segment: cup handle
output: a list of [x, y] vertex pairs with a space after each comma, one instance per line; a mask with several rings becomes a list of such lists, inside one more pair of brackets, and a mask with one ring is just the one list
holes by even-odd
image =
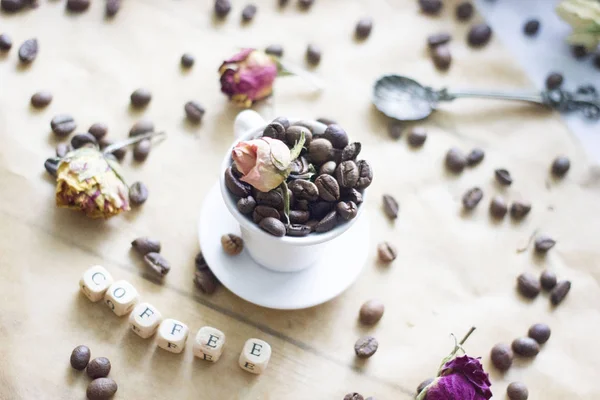
[[260, 114], [255, 111], [251, 110], [244, 110], [239, 113], [236, 117], [234, 123], [234, 135], [236, 140], [238, 140], [242, 137], [248, 132], [261, 126], [265, 125], [265, 121]]

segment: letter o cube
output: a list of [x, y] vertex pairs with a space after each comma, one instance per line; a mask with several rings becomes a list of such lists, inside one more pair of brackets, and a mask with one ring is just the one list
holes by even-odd
[[271, 356], [271, 348], [268, 343], [259, 339], [252, 338], [247, 340], [240, 355], [239, 362], [239, 366], [246, 371], [256, 374], [262, 373], [266, 369]]
[[113, 283], [113, 279], [110, 273], [102, 266], [96, 265], [85, 271], [79, 282], [80, 288], [82, 292], [90, 301], [95, 302], [102, 300], [109, 286]]
[[193, 344], [193, 352], [196, 357], [212, 362], [217, 362], [223, 352], [226, 338], [225, 334], [219, 330], [208, 326], [204, 326], [198, 331]]
[[154, 335], [158, 328], [158, 327], [162, 320], [162, 315], [155, 307], [148, 303], [139, 303], [133, 310], [129, 317], [129, 322], [133, 331], [142, 338], [146, 339]]
[[128, 281], [121, 280], [112, 284], [108, 289], [105, 295], [105, 302], [117, 316], [122, 316], [130, 313], [140, 298], [137, 291]]
[[158, 329], [158, 340], [157, 342], [158, 346], [168, 351], [175, 353], [181, 353], [184, 349], [186, 340], [189, 332], [187, 325], [174, 319], [165, 319], [160, 325]]

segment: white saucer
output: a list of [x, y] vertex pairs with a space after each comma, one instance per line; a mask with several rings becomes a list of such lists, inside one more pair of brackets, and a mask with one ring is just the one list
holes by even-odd
[[205, 260], [221, 283], [236, 295], [249, 302], [272, 309], [301, 309], [319, 305], [339, 295], [356, 280], [366, 261], [369, 251], [369, 230], [368, 217], [364, 215], [346, 232], [329, 242], [328, 250], [317, 264], [307, 269], [297, 272], [276, 272], [265, 268], [256, 263], [245, 250], [238, 256], [229, 256], [222, 249], [220, 239], [223, 234], [230, 233], [240, 235], [240, 226], [227, 209], [222, 198], [218, 182], [211, 189], [202, 206], [199, 223], [199, 236], [201, 247]]

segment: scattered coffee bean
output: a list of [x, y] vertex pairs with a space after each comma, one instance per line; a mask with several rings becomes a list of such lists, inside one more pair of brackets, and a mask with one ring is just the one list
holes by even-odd
[[180, 62], [182, 67], [186, 68], [190, 68], [194, 65], [195, 61], [195, 59], [193, 55], [189, 53], [184, 53], [181, 57]]
[[242, 18], [243, 22], [250, 22], [255, 16], [257, 12], [257, 8], [254, 4], [250, 4], [245, 6], [242, 12]]
[[345, 130], [341, 126], [334, 124], [330, 124], [326, 129], [323, 135], [323, 138], [331, 142], [333, 148], [339, 149], [343, 149], [348, 145], [349, 141], [348, 136]]
[[154, 252], [149, 252], [144, 257], [144, 262], [150, 269], [161, 277], [163, 277], [169, 273], [170, 269], [170, 264], [160, 253]]
[[449, 46], [445, 45], [440, 45], [432, 48], [431, 51], [432, 60], [436, 68], [443, 71], [447, 70], [450, 66], [452, 61], [452, 57]]
[[321, 123], [327, 126], [334, 124], [336, 124], [338, 123], [334, 120], [329, 118], [325, 118], [321, 117], [323, 118], [317, 118], [316, 121]]
[[277, 219], [281, 219], [281, 215], [278, 210], [269, 206], [259, 205], [254, 208], [253, 213], [253, 221], [258, 224], [265, 218], [269, 217]]
[[284, 50], [282, 46], [277, 44], [273, 44], [269, 46], [265, 49], [265, 53], [276, 57], [282, 57], [284, 53]]
[[110, 18], [114, 17], [119, 11], [121, 6], [121, 0], [106, 0], [105, 11], [105, 15]]
[[536, 340], [539, 344], [543, 344], [547, 342], [550, 337], [551, 333], [550, 327], [546, 324], [538, 323], [531, 326], [528, 332], [528, 336]]
[[529, 337], [520, 337], [522, 338], [515, 339], [512, 343], [512, 349], [514, 353], [524, 357], [532, 357], [536, 356], [539, 352], [540, 348], [538, 343], [533, 339]]
[[303, 237], [309, 235], [312, 231], [311, 227], [307, 225], [299, 224], [291, 224], [286, 227], [286, 234], [287, 236], [296, 237]]
[[88, 376], [93, 379], [102, 378], [106, 377], [110, 372], [111, 368], [111, 364], [109, 360], [105, 357], [99, 357], [90, 361], [87, 367], [86, 371]]
[[397, 251], [395, 247], [396, 246], [394, 246], [388, 242], [383, 242], [378, 245], [378, 256], [380, 261], [385, 263], [389, 263], [395, 260], [397, 256]]
[[85, 11], [89, 8], [91, 1], [92, 0], [67, 0], [66, 7], [69, 11], [76, 12], [81, 12]]
[[462, 198], [462, 202], [464, 209], [469, 210], [473, 210], [479, 203], [483, 197], [483, 191], [479, 187], [475, 187], [470, 189], [464, 194]]
[[499, 343], [494, 346], [491, 351], [491, 360], [493, 364], [497, 369], [501, 371], [505, 371], [509, 369], [513, 362], [514, 355], [512, 349], [507, 345], [503, 343]]
[[254, 198], [251, 196], [247, 196], [249, 197], [243, 197], [238, 200], [237, 205], [238, 210], [243, 214], [249, 214], [253, 212], [256, 206], [256, 202]]
[[357, 183], [359, 178], [359, 169], [357, 165], [354, 161], [344, 161], [336, 167], [335, 175], [338, 182], [341, 187], [346, 188], [351, 188], [358, 184]]
[[63, 143], [58, 143], [56, 149], [56, 156], [60, 158], [61, 158], [65, 157], [67, 153], [71, 151], [71, 148], [69, 144]]
[[536, 19], [529, 19], [525, 24], [523, 28], [524, 33], [528, 36], [532, 36], [536, 35], [539, 31], [540, 25], [540, 21]]
[[522, 219], [528, 215], [532, 208], [531, 203], [526, 202], [522, 201], [516, 201], [511, 204], [510, 209], [510, 214], [513, 219], [518, 220]]
[[160, 253], [161, 249], [161, 244], [158, 240], [147, 237], [140, 237], [131, 242], [131, 247], [135, 250], [141, 255], [145, 255], [149, 253]]
[[402, 135], [404, 131], [404, 127], [401, 123], [394, 121], [388, 124], [388, 133], [391, 138], [395, 139], [399, 139]]
[[349, 393], [345, 395], [343, 400], [364, 400], [364, 398], [361, 394], [354, 392], [353, 393]]
[[54, 117], [51, 121], [51, 129], [57, 136], [62, 137], [66, 137], [75, 130], [77, 125], [72, 117], [68, 115], [62, 115], [62, 114]]
[[551, 292], [550, 297], [551, 303], [555, 306], [559, 305], [564, 299], [570, 290], [571, 286], [571, 281], [559, 281]]
[[39, 91], [41, 92], [36, 92], [31, 98], [30, 102], [33, 107], [38, 109], [43, 108], [49, 105], [52, 101], [53, 97], [51, 93], [47, 91]]
[[307, 10], [313, 5], [315, 0], [298, 0], [298, 4], [301, 9]]
[[45, 161], [44, 166], [46, 170], [51, 176], [56, 177], [57, 173], [58, 165], [60, 161], [58, 158], [49, 158]]
[[325, 163], [324, 163], [319, 170], [319, 174], [324, 174], [333, 175], [337, 166], [337, 164], [333, 161], [329, 161]]
[[455, 10], [456, 18], [461, 21], [465, 21], [470, 20], [472, 16], [474, 11], [474, 8], [472, 3], [468, 1], [463, 1], [457, 5]]
[[109, 378], [99, 378], [94, 380], [89, 384], [87, 388], [86, 395], [89, 400], [106, 400], [110, 398], [117, 392], [118, 388], [117, 384], [113, 379]]
[[[111, 154], [115, 156], [116, 159], [120, 161], [123, 160], [127, 152], [127, 148], [123, 147], [113, 151]], [[113, 144], [113, 141], [104, 138], [99, 141], [100, 149], [103, 150], [107, 147]]]
[[439, 14], [442, 8], [443, 4], [441, 0], [419, 0], [419, 5], [421, 10], [424, 14], [435, 15]]
[[504, 199], [500, 196], [495, 196], [490, 203], [490, 212], [491, 216], [497, 219], [503, 219], [507, 213], [508, 209], [507, 205]]
[[370, 166], [367, 161], [363, 160], [358, 160], [356, 164], [359, 171], [359, 178], [355, 186], [355, 188], [359, 190], [363, 190], [371, 185], [373, 177], [373, 172]]
[[217, 17], [222, 18], [226, 17], [229, 13], [231, 10], [231, 4], [230, 0], [215, 0], [214, 9], [214, 11]]
[[483, 150], [479, 148], [475, 148], [471, 150], [471, 152], [466, 156], [468, 166], [475, 166], [482, 162], [484, 158], [485, 154]]
[[151, 149], [152, 145], [151, 141], [148, 139], [144, 139], [136, 144], [133, 150], [133, 156], [136, 161], [141, 162], [145, 161], [147, 158]]
[[309, 64], [315, 66], [319, 64], [321, 60], [321, 52], [320, 48], [315, 45], [311, 44], [309, 44], [306, 51], [306, 58]]
[[148, 195], [148, 190], [146, 186], [141, 182], [135, 182], [130, 186], [129, 191], [129, 196], [130, 202], [134, 205], [140, 205], [146, 202]]
[[469, 31], [467, 39], [470, 46], [475, 47], [481, 47], [487, 44], [491, 38], [492, 34], [491, 28], [487, 24], [481, 23], [483, 24], [479, 24], [473, 25]]
[[239, 180], [233, 173], [231, 167], [225, 171], [225, 183], [230, 192], [236, 196], [241, 197], [248, 197], [251, 193], [251, 186]]
[[278, 219], [272, 217], [268, 217], [261, 220], [259, 224], [260, 228], [264, 230], [274, 236], [281, 237], [286, 234], [286, 228], [284, 224]]
[[337, 211], [333, 210], [323, 217], [318, 223], [315, 227], [315, 231], [318, 233], [324, 233], [329, 231], [333, 229], [337, 224]]
[[325, 174], [317, 177], [315, 184], [318, 190], [319, 195], [323, 200], [332, 202], [338, 200], [340, 196], [340, 189], [338, 183], [334, 177], [330, 175]]
[[344, 220], [348, 221], [354, 219], [358, 212], [358, 207], [353, 201], [347, 202], [342, 202], [337, 203], [336, 208], [337, 214]]
[[575, 45], [571, 46], [572, 55], [577, 59], [581, 59], [585, 58], [589, 54], [585, 46], [579, 45]]
[[495, 175], [496, 181], [500, 184], [505, 186], [509, 186], [511, 185], [513, 181], [511, 176], [508, 170], [504, 169], [496, 169], [495, 171]]
[[298, 210], [291, 210], [289, 214], [290, 222], [294, 224], [303, 224], [307, 222], [308, 221], [310, 217], [310, 213], [308, 211]]
[[556, 241], [548, 236], [544, 235], [541, 235], [535, 238], [535, 251], [540, 254], [544, 254], [548, 252], [551, 248], [555, 246], [556, 242]]
[[232, 234], [226, 234], [221, 237], [221, 244], [224, 250], [227, 254], [232, 256], [240, 254], [242, 252], [244, 245], [242, 238], [236, 235]]
[[374, 337], [370, 336], [365, 336], [359, 339], [358, 339], [354, 346], [355, 351], [356, 355], [360, 358], [368, 358], [372, 356], [377, 351], [378, 347], [378, 341]]
[[388, 218], [392, 219], [396, 219], [398, 215], [399, 207], [398, 203], [395, 198], [390, 195], [384, 194], [383, 197], [383, 209]]
[[317, 186], [313, 183], [309, 181], [301, 179], [297, 179], [290, 184], [289, 187], [292, 192], [297, 199], [304, 199], [310, 201], [315, 201], [319, 196], [319, 190]]
[[77, 149], [87, 145], [92, 145], [96, 146], [97, 142], [94, 136], [89, 133], [80, 133], [82, 134], [77, 134], [72, 137], [71, 141], [71, 145], [73, 149]]
[[528, 400], [528, 389], [523, 383], [519, 382], [513, 382], [508, 385], [507, 390], [507, 395], [510, 400]]
[[149, 90], [143, 88], [139, 88], [133, 92], [130, 96], [131, 105], [136, 108], [141, 108], [146, 106], [150, 103], [152, 96]]
[[218, 287], [220, 283], [219, 281], [207, 265], [207, 268], [199, 269], [196, 270], [194, 276], [194, 284], [203, 292], [210, 295], [214, 293]]
[[354, 142], [349, 144], [342, 150], [342, 154], [341, 159], [342, 161], [355, 160], [361, 152], [362, 146], [360, 142]]
[[100, 140], [105, 137], [108, 131], [108, 128], [106, 124], [102, 123], [94, 123], [88, 130], [89, 133], [94, 136], [96, 140]]
[[4, 51], [5, 52], [9, 51], [12, 47], [13, 42], [12, 41], [11, 37], [7, 34], [6, 33], [2, 33], [1, 35], [0, 33], [0, 51]]
[[196, 123], [200, 123], [204, 115], [205, 111], [204, 107], [199, 104], [198, 102], [194, 101], [190, 101], [185, 104], [184, 109], [187, 117], [191, 122]]
[[4, 12], [16, 12], [20, 10], [25, 7], [25, 0], [1, 0], [0, 2], [0, 6]]
[[434, 380], [432, 377], [421, 382], [418, 386], [416, 390], [416, 395], [420, 394], [425, 388], [431, 384]]
[[358, 22], [355, 28], [355, 36], [359, 39], [366, 39], [371, 33], [373, 25], [373, 21], [372, 18], [361, 18]]
[[364, 303], [361, 307], [359, 313], [359, 319], [362, 324], [368, 325], [372, 325], [378, 322], [382, 318], [384, 311], [384, 306], [382, 302], [376, 299], [372, 299]]
[[91, 355], [90, 349], [84, 345], [80, 345], [73, 349], [70, 359], [70, 363], [73, 368], [80, 371], [86, 368], [89, 362]]
[[525, 297], [531, 299], [537, 297], [541, 289], [541, 286], [537, 278], [530, 273], [523, 273], [517, 277], [517, 288], [520, 294]]
[[461, 173], [464, 169], [467, 163], [466, 157], [464, 155], [459, 149], [455, 148], [451, 148], [447, 153], [445, 159], [445, 164], [447, 168], [452, 172], [457, 173]]
[[556, 286], [557, 282], [557, 278], [555, 273], [551, 271], [547, 270], [544, 270], [541, 275], [540, 278], [540, 283], [542, 288], [547, 291], [550, 291]]
[[562, 74], [556, 72], [552, 72], [547, 76], [546, 81], [546, 88], [550, 90], [559, 88], [563, 84], [564, 78]]
[[18, 53], [19, 58], [22, 63], [28, 64], [34, 61], [37, 56], [39, 51], [39, 47], [37, 39], [29, 39], [24, 42], [20, 47]]
[[553, 162], [551, 166], [551, 173], [556, 177], [562, 178], [566, 175], [570, 168], [570, 162], [568, 158], [563, 156], [558, 156]]
[[433, 34], [427, 37], [427, 43], [429, 47], [430, 48], [435, 48], [435, 47], [449, 43], [451, 39], [451, 35], [449, 33], [443, 32], [441, 33]]
[[409, 132], [407, 139], [410, 146], [414, 147], [418, 147], [422, 146], [425, 142], [427, 138], [427, 134], [426, 130], [422, 127], [413, 127]]
[[153, 132], [155, 128], [154, 123], [146, 119], [142, 119], [138, 121], [130, 128], [129, 135], [130, 137], [139, 136], [148, 133]]

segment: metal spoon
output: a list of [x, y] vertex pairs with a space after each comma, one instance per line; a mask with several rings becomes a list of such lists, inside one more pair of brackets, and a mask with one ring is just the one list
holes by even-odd
[[469, 90], [452, 90], [444, 88], [439, 90], [424, 86], [412, 79], [398, 75], [387, 75], [382, 77], [375, 82], [373, 94], [373, 102], [376, 108], [389, 117], [402, 121], [413, 121], [425, 119], [435, 110], [441, 102], [454, 100], [458, 98], [480, 98], [510, 100], [529, 102], [552, 108], [561, 111], [580, 111], [586, 118], [595, 119], [600, 118], [600, 100], [596, 93], [573, 93], [558, 89], [549, 90], [538, 93], [528, 93], [508, 92]]

